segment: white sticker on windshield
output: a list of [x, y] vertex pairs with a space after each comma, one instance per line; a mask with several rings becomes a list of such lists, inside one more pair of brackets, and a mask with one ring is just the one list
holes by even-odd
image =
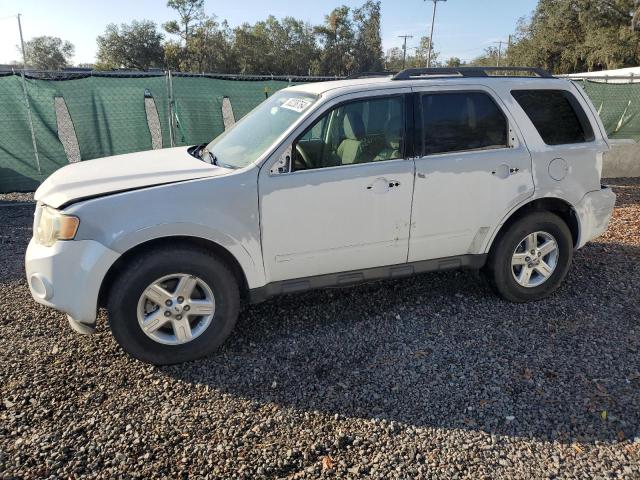
[[308, 98], [290, 98], [282, 104], [281, 107], [300, 113], [310, 106], [313, 100]]

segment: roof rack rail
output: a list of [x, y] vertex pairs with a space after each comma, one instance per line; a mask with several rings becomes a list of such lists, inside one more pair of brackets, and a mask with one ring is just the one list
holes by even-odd
[[[433, 68], [410, 68], [402, 71], [393, 76], [392, 80], [401, 80], [418, 79], [422, 77], [447, 76], [478, 77], [486, 77], [491, 76], [486, 72], [503, 72], [506, 74], [513, 72], [529, 73], [541, 78], [554, 78], [551, 74], [543, 69], [535, 67], [477, 67], [455, 67]], [[516, 76], [511, 74], [506, 76]]]
[[362, 78], [377, 77], [382, 77], [395, 75], [399, 72], [395, 71], [384, 71], [378, 72], [372, 71], [374, 72], [360, 72], [349, 75], [343, 79], [349, 80], [354, 79]]

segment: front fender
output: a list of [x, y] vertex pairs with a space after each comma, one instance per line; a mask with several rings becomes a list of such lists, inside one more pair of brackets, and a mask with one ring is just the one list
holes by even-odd
[[242, 241], [220, 231], [213, 229], [201, 224], [180, 222], [182, 223], [167, 223], [149, 226], [128, 234], [122, 234], [110, 247], [115, 251], [122, 254], [144, 243], [162, 238], [173, 237], [192, 237], [207, 240], [217, 244], [224, 248], [237, 260], [245, 275], [249, 288], [256, 288], [265, 284], [264, 273], [260, 259], [254, 259], [248, 249], [243, 245]]
[[265, 285], [260, 238], [259, 211], [257, 192], [257, 175], [255, 170], [231, 174], [221, 177], [197, 180], [119, 193], [89, 200], [68, 207], [65, 212], [80, 217], [80, 225], [77, 235], [78, 239], [94, 240], [121, 254], [140, 244], [161, 238], [177, 236], [196, 237], [216, 243], [233, 255], [243, 270], [250, 289]]

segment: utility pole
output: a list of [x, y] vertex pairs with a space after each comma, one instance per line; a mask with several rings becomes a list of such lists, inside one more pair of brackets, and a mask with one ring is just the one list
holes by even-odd
[[492, 42], [498, 45], [497, 65], [495, 66], [500, 67], [501, 58], [502, 48], [502, 44], [507, 44], [507, 45], [511, 42], [507, 42], [500, 40], [501, 41]]
[[400, 35], [399, 38], [403, 38], [404, 39], [403, 48], [403, 71], [406, 67], [407, 45], [407, 39], [411, 39], [414, 37], [410, 35]]
[[429, 0], [433, 2], [433, 11], [431, 27], [430, 35], [429, 40], [429, 46], [427, 64], [427, 68], [431, 68], [431, 61], [433, 46], [433, 35], [437, 3], [440, 1], [445, 2], [448, 0]]

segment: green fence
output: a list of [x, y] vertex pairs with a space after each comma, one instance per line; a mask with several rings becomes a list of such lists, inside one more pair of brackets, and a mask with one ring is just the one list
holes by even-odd
[[594, 81], [582, 80], [580, 83], [588, 95], [597, 110], [609, 137], [615, 139], [632, 139], [636, 141], [640, 141], [640, 83], [612, 83], [601, 81]]
[[[51, 74], [46, 78], [32, 74], [22, 79], [21, 75], [8, 72], [0, 75], [0, 192], [33, 190], [51, 173], [70, 162], [151, 149], [154, 144], [147, 102], [151, 101], [160, 138], [157, 146], [168, 147], [208, 142], [224, 130], [222, 107], [224, 97], [228, 98], [236, 121], [272, 93], [291, 84], [325, 79], [300, 77], [288, 78], [215, 76], [209, 75], [125, 74]], [[79, 153], [79, 159], [65, 150], [63, 142], [65, 135]], [[70, 132], [60, 132], [60, 125], [64, 125]], [[33, 146], [32, 131], [35, 137], [37, 156]], [[28, 105], [25, 99], [23, 87], [27, 91]], [[28, 113], [31, 108], [31, 123]]]
[[[51, 173], [70, 162], [175, 145], [188, 145], [207, 142], [224, 131], [223, 106], [226, 98], [233, 112], [231, 120], [238, 120], [271, 93], [294, 83], [329, 79], [316, 77], [250, 77], [215, 75], [120, 73], [115, 74], [31, 72], [24, 77], [14, 72], [0, 72], [0, 192], [32, 191]], [[611, 138], [628, 138], [640, 140], [640, 84], [616, 84], [582, 80], [581, 84], [595, 105]]]

